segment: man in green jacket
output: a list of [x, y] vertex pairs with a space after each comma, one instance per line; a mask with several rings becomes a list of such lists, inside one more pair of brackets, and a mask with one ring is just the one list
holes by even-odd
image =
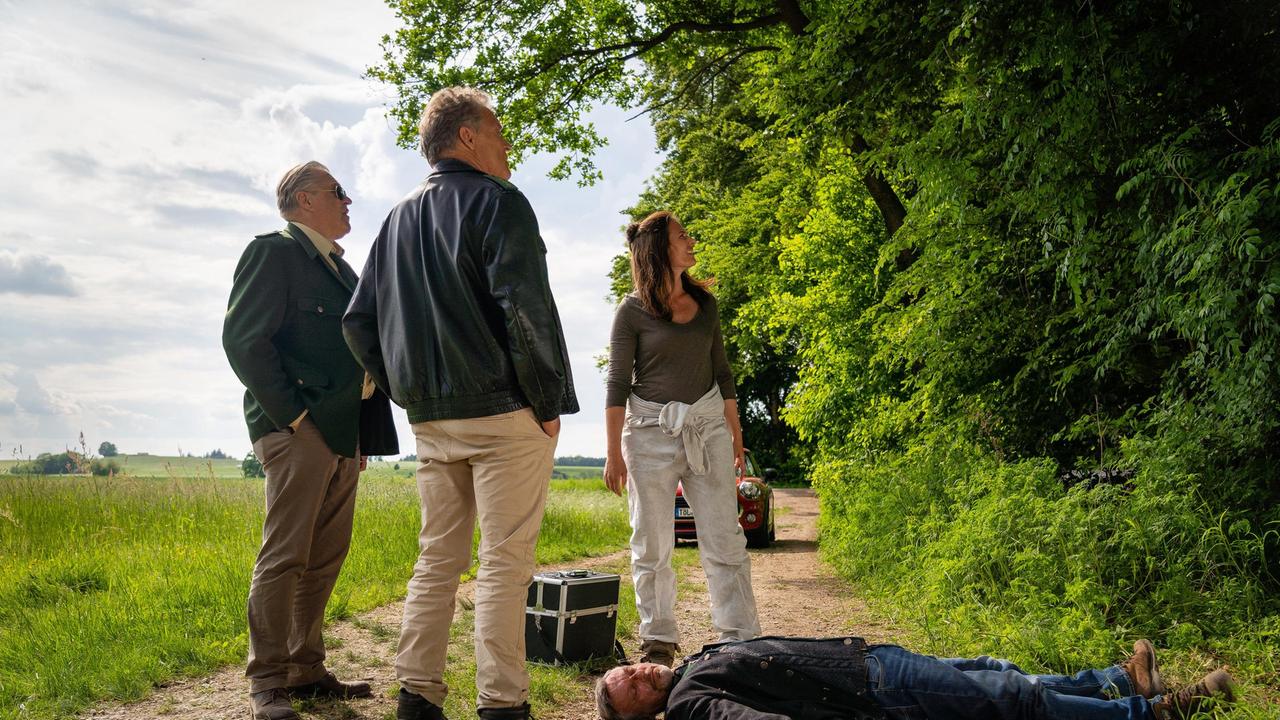
[[246, 248], [237, 267], [223, 330], [223, 344], [233, 370], [245, 386], [244, 413], [254, 450], [265, 471], [266, 517], [248, 599], [249, 649], [248, 670], [253, 720], [292, 720], [299, 717], [292, 708], [289, 697], [360, 697], [372, 694], [368, 683], [343, 683], [327, 671], [321, 634], [325, 607], [350, 544], [357, 480], [368, 456], [399, 452], [388, 398], [375, 387], [345, 346], [340, 320], [358, 280], [335, 241], [350, 232], [349, 197], [324, 166], [313, 161], [289, 169], [277, 186], [277, 202], [287, 228], [255, 237]]

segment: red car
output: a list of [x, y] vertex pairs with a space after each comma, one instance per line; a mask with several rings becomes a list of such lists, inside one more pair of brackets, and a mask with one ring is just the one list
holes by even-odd
[[[749, 450], [744, 455], [746, 472], [737, 479], [737, 493], [739, 513], [739, 522], [745, 532], [748, 548], [767, 548], [776, 538], [772, 499], [773, 491], [769, 484], [774, 474], [773, 469], [765, 469], [763, 476], [759, 471]], [[677, 485], [675, 503], [675, 539], [697, 540], [697, 529], [692, 509], [684, 498], [682, 485]]]

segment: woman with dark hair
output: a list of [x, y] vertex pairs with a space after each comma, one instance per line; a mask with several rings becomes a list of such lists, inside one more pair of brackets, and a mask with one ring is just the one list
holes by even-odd
[[606, 402], [607, 455], [604, 478], [609, 489], [619, 495], [626, 488], [632, 529], [630, 546], [643, 661], [673, 665], [679, 636], [675, 616], [676, 578], [670, 562], [674, 543], [675, 492], [678, 481], [697, 521], [699, 549], [710, 592], [712, 622], [722, 641], [747, 640], [760, 634], [745, 538], [738, 521], [735, 473], [743, 468], [743, 445], [734, 384], [724, 351], [716, 301], [705, 283], [688, 276], [695, 263], [693, 238], [670, 212], [659, 211], [628, 227], [627, 234], [634, 291], [619, 304], [612, 328]]

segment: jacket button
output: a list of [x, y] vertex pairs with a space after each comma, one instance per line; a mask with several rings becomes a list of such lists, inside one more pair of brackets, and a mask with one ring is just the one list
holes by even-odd
[[768, 668], [769, 664], [767, 661], [762, 661], [761, 660], [760, 665], [761, 669]]
[[318, 305], [316, 308], [316, 312], [322, 314], [324, 311], [323, 306]]
[[304, 383], [303, 379], [299, 378], [297, 380], [297, 384], [299, 385], [303, 385]]
[[846, 645], [850, 645], [853, 641], [849, 638], [845, 638], [842, 642]]

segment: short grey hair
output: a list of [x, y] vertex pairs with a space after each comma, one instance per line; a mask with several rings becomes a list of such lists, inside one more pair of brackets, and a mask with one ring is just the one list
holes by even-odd
[[332, 176], [327, 167], [319, 162], [313, 160], [295, 166], [287, 171], [278, 183], [276, 190], [278, 208], [281, 216], [286, 218], [298, 206], [296, 197], [296, 193], [304, 190], [313, 185], [326, 174]]
[[468, 87], [457, 86], [442, 89], [432, 94], [422, 113], [419, 124], [419, 151], [433, 166], [442, 158], [443, 154], [453, 148], [457, 140], [459, 129], [465, 125], [473, 127], [483, 119], [483, 110], [491, 108], [491, 98], [484, 92]]
[[612, 705], [605, 679], [609, 673], [607, 671], [604, 676], [599, 677], [594, 686], [594, 692], [597, 714], [601, 720], [653, 720], [654, 716], [650, 714], [623, 714], [617, 711]]

